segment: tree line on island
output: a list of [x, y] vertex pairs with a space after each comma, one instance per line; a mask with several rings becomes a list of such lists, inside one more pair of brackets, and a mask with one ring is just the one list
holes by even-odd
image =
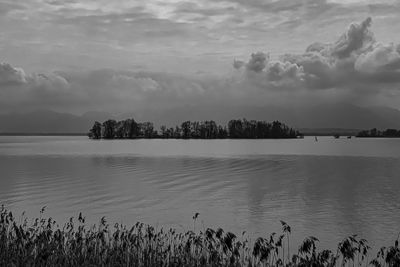
[[392, 129], [387, 129], [383, 131], [381, 131], [375, 128], [374, 128], [370, 130], [364, 130], [359, 132], [356, 136], [359, 137], [388, 137], [386, 138], [395, 137], [400, 137], [400, 130]]
[[140, 138], [151, 139], [155, 138], [174, 139], [256, 139], [279, 138], [296, 138], [302, 135], [297, 131], [278, 121], [269, 122], [243, 119], [241, 120], [230, 120], [227, 126], [218, 125], [215, 121], [185, 121], [179, 126], [171, 127], [161, 126], [159, 131], [155, 129], [154, 124], [150, 122], [137, 122], [133, 119], [129, 119], [118, 121], [110, 119], [102, 123], [96, 121], [90, 130], [88, 136], [93, 139], [133, 139]]

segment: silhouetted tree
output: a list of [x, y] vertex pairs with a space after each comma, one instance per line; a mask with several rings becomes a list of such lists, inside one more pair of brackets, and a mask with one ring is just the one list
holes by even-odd
[[400, 137], [400, 130], [392, 129], [388, 129], [383, 132], [383, 136], [388, 137]]
[[360, 137], [400, 137], [400, 130], [392, 129], [388, 129], [384, 131], [380, 131], [375, 128], [372, 129], [368, 131], [369, 130], [365, 130], [361, 131], [355, 136]]
[[97, 121], [96, 121], [93, 126], [89, 133], [89, 137], [95, 139], [100, 139], [101, 137], [101, 123]]
[[282, 126], [280, 122], [278, 121], [274, 121], [272, 124], [271, 133], [271, 137], [273, 138], [277, 138], [281, 136], [282, 134], [282, 130], [281, 126]]
[[161, 137], [164, 138], [168, 138], [167, 135], [167, 129], [165, 125], [162, 125], [160, 128], [161, 133]]
[[228, 132], [226, 128], [227, 127], [218, 126], [218, 134], [217, 138], [222, 139], [224, 139], [228, 137]]
[[153, 123], [149, 122], [145, 122], [138, 125], [140, 125], [141, 133], [144, 138], [152, 138], [154, 135], [154, 128]]
[[103, 138], [108, 139], [113, 139], [115, 136], [115, 130], [117, 123], [115, 120], [108, 120], [103, 123], [103, 132], [102, 134]]
[[228, 124], [229, 137], [232, 138], [243, 138], [242, 129], [242, 121], [240, 120], [230, 120]]
[[182, 134], [182, 138], [186, 139], [190, 138], [191, 134], [191, 126], [190, 128], [191, 124], [190, 121], [186, 121], [181, 124]]
[[115, 137], [119, 139], [125, 138], [126, 137], [124, 133], [124, 121], [120, 121], [116, 123], [115, 130]]
[[181, 127], [180, 129], [177, 125], [175, 128], [174, 135], [173, 133], [174, 138], [179, 139], [182, 137], [182, 132]]
[[[264, 121], [248, 120], [230, 120], [227, 128], [217, 124], [214, 120], [198, 122], [185, 121], [179, 126], [168, 128], [164, 125], [160, 127], [160, 136], [154, 128], [153, 123], [149, 122], [138, 123], [133, 119], [128, 119], [117, 122], [114, 120], [108, 120], [101, 124], [97, 121], [90, 130], [88, 134], [90, 138], [97, 139], [102, 138], [109, 139], [116, 138], [120, 139], [129, 138], [181, 138], [188, 139], [192, 138], [196, 139], [239, 138], [251, 139], [270, 138], [295, 138], [301, 134], [277, 120], [272, 123], [268, 123]], [[400, 133], [393, 129], [389, 129], [383, 133], [389, 136], [395, 136]], [[361, 132], [360, 134], [368, 135], [375, 134], [381, 135], [382, 133], [374, 129], [369, 132]]]

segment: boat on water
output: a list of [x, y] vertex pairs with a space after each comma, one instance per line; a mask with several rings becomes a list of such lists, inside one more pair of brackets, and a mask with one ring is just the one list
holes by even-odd
[[336, 139], [340, 138], [340, 135], [336, 134], [334, 136], [335, 140]]
[[318, 139], [317, 136], [315, 136], [315, 140], [317, 143]]
[[347, 136], [347, 139], [351, 139], [353, 137], [351, 136]]

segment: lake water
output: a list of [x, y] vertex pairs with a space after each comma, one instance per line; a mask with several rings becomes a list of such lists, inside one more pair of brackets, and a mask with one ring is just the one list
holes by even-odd
[[320, 238], [322, 247], [334, 248], [341, 239], [350, 234], [357, 234], [369, 240], [372, 246], [390, 245], [395, 240], [400, 229], [400, 139], [368, 139], [321, 137], [316, 143], [313, 136], [295, 140], [126, 140], [100, 141], [90, 140], [85, 137], [0, 137], [0, 203], [17, 214], [26, 211], [29, 216], [38, 216], [41, 208], [47, 206], [46, 214], [61, 222], [72, 216], [77, 216], [81, 210], [90, 222], [98, 222], [99, 217], [106, 216], [109, 222], [121, 222], [131, 225], [138, 221], [155, 225], [189, 230], [193, 229], [193, 213], [200, 212], [196, 228], [221, 227], [239, 234], [245, 230], [251, 238], [280, 231], [279, 219], [288, 222], [293, 228], [292, 240], [295, 244], [310, 234]]

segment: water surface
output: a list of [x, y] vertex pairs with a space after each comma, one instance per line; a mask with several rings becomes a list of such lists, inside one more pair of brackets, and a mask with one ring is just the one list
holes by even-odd
[[318, 143], [312, 138], [292, 140], [130, 140], [96, 141], [81, 137], [0, 137], [0, 202], [16, 213], [26, 212], [32, 216], [37, 216], [41, 207], [47, 206], [47, 214], [61, 221], [82, 211], [90, 222], [96, 222], [102, 216], [106, 216], [110, 222], [122, 222], [130, 225], [137, 221], [180, 229], [193, 230], [192, 216], [196, 212], [201, 212], [196, 228], [219, 227], [238, 233], [246, 230], [250, 238], [280, 230], [279, 220], [286, 220], [294, 230], [293, 241], [297, 242], [307, 235], [314, 235], [321, 239], [322, 246], [331, 248], [346, 235], [357, 234], [369, 240], [373, 246], [387, 245], [395, 239], [400, 228], [400, 139], [335, 139], [331, 137], [320, 137]]

